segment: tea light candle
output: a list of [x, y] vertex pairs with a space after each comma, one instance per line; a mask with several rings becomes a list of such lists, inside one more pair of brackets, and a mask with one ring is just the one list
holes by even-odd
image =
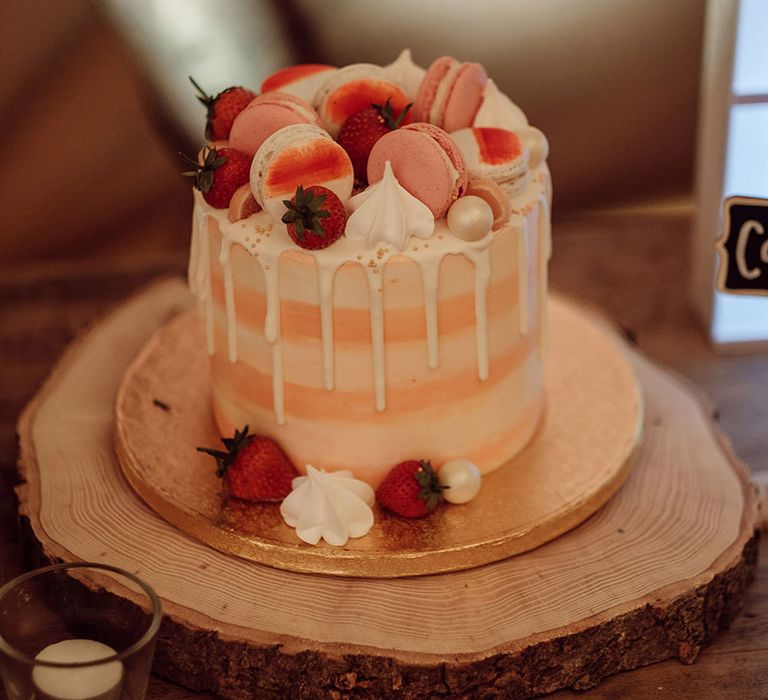
[[[32, 678], [38, 700], [119, 700], [123, 675], [123, 663], [118, 660], [88, 667], [70, 668], [61, 668], [37, 665], [33, 667]], [[97, 661], [117, 654], [110, 646], [89, 639], [71, 639], [48, 645], [36, 656], [36, 660], [60, 663], [84, 663]]]

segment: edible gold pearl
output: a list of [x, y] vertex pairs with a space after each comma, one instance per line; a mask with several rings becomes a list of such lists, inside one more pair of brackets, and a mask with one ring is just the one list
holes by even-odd
[[476, 241], [482, 238], [490, 232], [493, 221], [493, 212], [487, 202], [481, 198], [474, 195], [467, 195], [456, 200], [448, 211], [447, 218], [448, 227], [455, 236], [467, 241]]
[[438, 473], [439, 484], [447, 487], [443, 492], [445, 500], [454, 504], [461, 504], [466, 503], [476, 497], [480, 489], [481, 483], [481, 475], [477, 465], [465, 459], [454, 459], [443, 464]]

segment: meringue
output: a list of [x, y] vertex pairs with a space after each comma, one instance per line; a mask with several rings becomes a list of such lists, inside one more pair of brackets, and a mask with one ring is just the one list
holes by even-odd
[[422, 81], [427, 71], [413, 62], [410, 49], [404, 49], [399, 55], [396, 60], [383, 68], [389, 78], [401, 86], [410, 100], [415, 99]]
[[529, 124], [523, 111], [499, 90], [492, 79], [488, 79], [483, 91], [482, 102], [473, 122], [472, 127], [491, 127], [507, 129], [513, 131]]
[[428, 238], [432, 235], [435, 223], [434, 217], [430, 209], [401, 186], [394, 175], [390, 161], [386, 161], [382, 179], [362, 192], [352, 197], [348, 202], [348, 206], [353, 212], [348, 218], [345, 231], [346, 237], [355, 240], [366, 240], [371, 249], [381, 243], [391, 245], [400, 250], [405, 249], [409, 237]]
[[350, 471], [325, 472], [307, 464], [307, 475], [295, 478], [292, 483], [292, 491], [281, 503], [280, 512], [286, 524], [296, 529], [297, 536], [306, 543], [316, 545], [321, 539], [333, 546], [344, 546], [350, 538], [357, 538], [366, 535], [374, 524], [372, 506], [375, 498], [374, 491], [370, 485], [355, 478]]

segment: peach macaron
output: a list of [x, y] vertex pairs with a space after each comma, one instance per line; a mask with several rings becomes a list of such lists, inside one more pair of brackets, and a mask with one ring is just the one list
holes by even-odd
[[346, 120], [356, 112], [369, 108], [374, 104], [384, 105], [389, 100], [396, 114], [401, 111], [410, 103], [402, 87], [392, 81], [381, 67], [371, 64], [352, 64], [333, 73], [319, 89], [315, 98], [315, 106], [323, 124], [330, 134], [335, 138]]
[[354, 177], [352, 164], [345, 150], [329, 136], [325, 130], [317, 126], [308, 124], [296, 124], [284, 127], [267, 138], [254, 156], [250, 173], [250, 184], [256, 202], [276, 220], [280, 221], [286, 209], [283, 200], [289, 200], [294, 196], [297, 186], [321, 185], [335, 193], [344, 204], [350, 198]]
[[283, 68], [269, 75], [262, 83], [260, 93], [265, 93], [277, 91], [294, 95], [312, 104], [318, 89], [328, 78], [331, 74], [337, 71], [336, 67], [325, 64], [301, 64]]
[[480, 107], [488, 78], [485, 68], [479, 63], [462, 63], [449, 56], [444, 56], [435, 60], [428, 69], [419, 89], [414, 105], [414, 119], [434, 124], [450, 132], [472, 125]]
[[320, 124], [317, 114], [310, 104], [295, 95], [278, 92], [268, 92], [254, 98], [234, 120], [229, 139], [229, 146], [253, 156], [265, 140], [272, 134], [283, 127], [295, 124]]
[[395, 176], [401, 186], [426, 205], [437, 219], [444, 216], [453, 202], [465, 192], [468, 176], [462, 154], [447, 132], [431, 124], [423, 123], [414, 123], [393, 131], [383, 136], [374, 144], [369, 157], [367, 171], [369, 183], [373, 184], [383, 177], [386, 161], [390, 162]]
[[461, 151], [471, 178], [490, 179], [497, 183], [509, 196], [514, 196], [522, 190], [527, 183], [529, 150], [522, 138], [515, 132], [504, 129], [489, 127], [470, 127], [453, 132], [451, 136]]

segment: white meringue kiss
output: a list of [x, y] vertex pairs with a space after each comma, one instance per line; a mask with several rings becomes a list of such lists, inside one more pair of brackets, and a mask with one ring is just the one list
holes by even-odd
[[347, 220], [345, 234], [347, 238], [357, 240], [366, 240], [371, 249], [379, 244], [389, 244], [401, 251], [405, 248], [409, 237], [430, 238], [434, 229], [434, 216], [428, 207], [412, 195], [400, 185], [394, 175], [390, 162], [386, 161], [382, 180], [348, 200], [348, 206], [353, 212]]
[[383, 68], [388, 77], [402, 87], [407, 97], [412, 100], [416, 97], [421, 83], [427, 71], [413, 62], [410, 49], [404, 49], [393, 63], [388, 65]]
[[371, 506], [376, 498], [373, 489], [366, 483], [357, 479], [348, 471], [326, 472], [307, 464], [307, 475], [295, 478], [292, 483], [293, 490], [281, 503], [280, 512], [286, 524], [296, 529], [297, 536], [304, 542], [315, 545], [322, 539], [332, 546], [343, 546], [351, 538], [362, 537], [370, 531], [374, 521]]
[[527, 118], [522, 110], [497, 88], [493, 80], [489, 79], [484, 87], [482, 101], [473, 123], [472, 127], [490, 127], [501, 128], [513, 131], [528, 124]]

